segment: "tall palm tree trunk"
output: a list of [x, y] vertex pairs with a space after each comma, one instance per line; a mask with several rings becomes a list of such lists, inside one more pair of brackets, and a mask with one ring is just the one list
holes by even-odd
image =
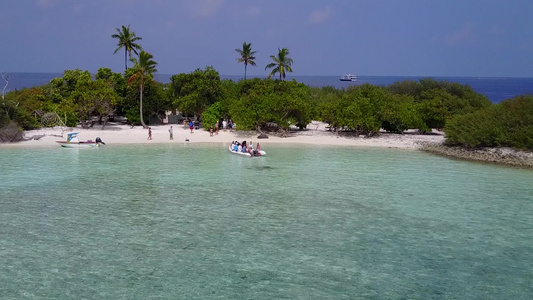
[[244, 79], [246, 80], [247, 66], [247, 64], [245, 64], [245, 70]]
[[143, 112], [142, 103], [143, 89], [143, 85], [141, 82], [140, 89], [140, 117], [141, 125], [145, 128], [147, 127], [143, 119]]
[[129, 69], [127, 67], [127, 52], [128, 54], [127, 49], [125, 49], [125, 70]]

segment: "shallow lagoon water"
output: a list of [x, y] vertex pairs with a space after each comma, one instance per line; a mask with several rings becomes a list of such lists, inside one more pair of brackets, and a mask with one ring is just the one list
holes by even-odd
[[315, 146], [266, 146], [267, 156], [253, 159], [229, 154], [226, 145], [169, 144], [163, 145], [109, 145], [96, 150], [49, 148], [0, 149], [0, 295], [8, 299], [172, 299], [216, 298], [226, 299], [414, 299], [529, 299], [533, 292], [533, 171], [524, 169], [447, 159], [412, 150]]

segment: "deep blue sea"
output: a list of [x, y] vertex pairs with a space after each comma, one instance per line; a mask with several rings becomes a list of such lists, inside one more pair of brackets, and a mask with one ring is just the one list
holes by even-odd
[[[484, 95], [494, 103], [498, 103], [504, 100], [512, 98], [518, 95], [533, 95], [533, 78], [507, 77], [430, 77], [436, 80], [454, 82], [470, 86], [477, 92]], [[314, 87], [332, 86], [336, 88], [345, 88], [351, 85], [361, 85], [367, 83], [380, 86], [386, 86], [399, 81], [408, 80], [417, 81], [428, 76], [358, 76], [357, 82], [341, 82], [338, 76], [287, 76], [289, 80], [295, 79], [298, 81]], [[10, 73], [10, 80], [5, 92], [17, 89], [27, 88], [46, 84], [52, 79], [56, 77], [62, 77], [63, 73]], [[171, 75], [165, 74], [156, 74], [156, 78], [159, 82], [166, 83], [170, 82]], [[237, 81], [243, 78], [239, 75], [221, 75], [221, 79], [229, 79]], [[0, 80], [0, 89], [6, 84]]]

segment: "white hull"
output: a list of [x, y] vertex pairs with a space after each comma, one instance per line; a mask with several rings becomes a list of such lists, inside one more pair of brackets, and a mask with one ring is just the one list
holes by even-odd
[[57, 141], [58, 145], [59, 143], [61, 147], [70, 148], [98, 148], [99, 146], [99, 144], [98, 143], [80, 142], [66, 142], [60, 141], [62, 142]]
[[67, 134], [67, 140], [65, 141], [56, 141], [61, 147], [68, 148], [98, 148], [100, 145], [100, 143], [105, 144], [100, 138], [96, 138], [96, 141], [89, 140], [85, 141], [80, 141], [78, 138], [78, 133], [74, 132], [72, 133]]
[[[242, 152], [232, 151], [231, 146], [229, 147], [228, 148], [229, 152], [233, 154], [240, 155], [244, 156], [251, 157], [250, 153], [246, 152]], [[258, 157], [266, 155], [266, 152], [262, 150], [260, 150], [259, 153], [260, 155], [256, 157]]]
[[340, 79], [340, 81], [357, 81], [357, 76], [352, 74], [345, 74], [347, 75], [343, 75]]

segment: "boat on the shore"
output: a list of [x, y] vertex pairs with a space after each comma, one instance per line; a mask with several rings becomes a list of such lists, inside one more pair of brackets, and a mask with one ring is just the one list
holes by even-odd
[[357, 76], [353, 74], [347, 74], [343, 75], [340, 79], [340, 81], [355, 81], [357, 80]]
[[67, 140], [65, 141], [56, 141], [61, 147], [68, 148], [97, 148], [102, 144], [106, 145], [105, 144], [100, 138], [96, 138], [96, 141], [89, 140], [85, 141], [80, 141], [78, 138], [78, 132], [75, 132], [67, 134]]
[[[240, 155], [244, 156], [251, 157], [251, 154], [248, 152], [242, 152], [234, 151], [230, 145], [228, 148], [229, 152], [233, 154]], [[258, 157], [266, 155], [266, 152], [262, 150], [260, 150], [259, 152], [258, 150], [258, 155], [255, 155], [254, 153], [254, 157]], [[255, 149], [254, 152], [256, 151]]]

